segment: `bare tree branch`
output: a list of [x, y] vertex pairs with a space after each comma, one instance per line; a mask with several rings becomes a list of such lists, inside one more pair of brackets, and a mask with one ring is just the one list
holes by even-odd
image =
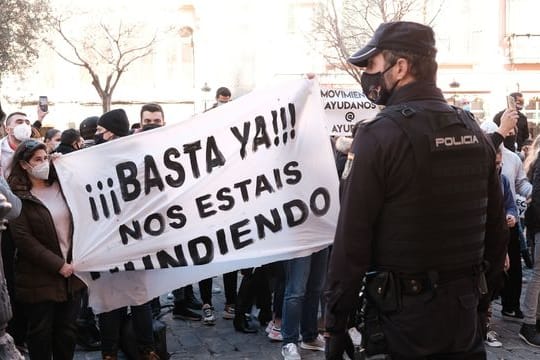
[[[309, 36], [315, 47], [317, 47], [327, 62], [329, 68], [338, 69], [347, 73], [360, 83], [361, 73], [359, 68], [348, 63], [348, 58], [358, 49], [365, 45], [381, 22], [400, 21], [412, 14], [420, 14], [421, 10], [426, 11], [428, 4], [437, 0], [327, 0], [326, 5], [322, 4], [319, 8], [313, 22], [313, 31]], [[441, 3], [432, 19], [430, 24], [440, 12], [443, 4]]]
[[[75, 65], [82, 66], [86, 67], [88, 63], [82, 56], [79, 51], [78, 49], [73, 42], [69, 39], [65, 33], [62, 28], [62, 24], [60, 20], [55, 21], [55, 29], [63, 39], [73, 51], [75, 55], [80, 62], [80, 63], [75, 62], [77, 61], [72, 60], [68, 60], [67, 56], [61, 55], [62, 58], [67, 61]], [[54, 47], [55, 52], [60, 55], [59, 51], [55, 48]]]
[[[437, 9], [428, 22], [425, 18], [424, 20], [426, 24], [430, 25], [430, 26], [434, 24], [436, 18], [438, 17], [442, 10], [445, 3], [445, 0], [441, 0]], [[427, 5], [425, 3], [424, 8], [425, 10], [427, 6]], [[427, 2], [427, 0], [424, 1]]]
[[138, 55], [134, 57], [130, 60], [126, 61], [126, 65], [130, 65], [133, 61], [148, 55], [153, 51], [152, 47], [156, 41], [156, 35], [154, 35], [153, 38], [144, 45], [130, 49], [126, 50], [123, 50], [120, 55], [119, 60], [120, 60], [128, 55], [132, 54], [132, 53], [144, 50], [143, 54], [142, 55]]
[[[57, 18], [55, 29], [63, 43], [67, 44], [77, 60], [65, 54], [57, 47], [53, 47], [55, 52], [63, 59], [69, 63], [86, 68], [92, 80], [92, 84], [102, 101], [103, 112], [109, 111], [111, 102], [112, 96], [122, 76], [133, 63], [151, 54], [157, 41], [157, 33], [149, 40], [142, 42], [136, 42], [142, 35], [135, 32], [139, 28], [135, 26], [125, 26], [121, 21], [116, 28], [101, 22], [91, 38], [86, 40], [75, 40], [68, 37], [62, 26], [63, 20]], [[103, 83], [100, 79], [105, 79]]]
[[79, 63], [72, 60], [63, 55], [63, 54], [56, 49], [54, 49], [55, 53], [61, 57], [64, 60], [74, 65], [78, 66], [85, 67], [85, 64], [83, 63]]

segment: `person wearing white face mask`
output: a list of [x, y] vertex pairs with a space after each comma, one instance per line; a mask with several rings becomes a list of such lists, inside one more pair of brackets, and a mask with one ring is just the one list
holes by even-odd
[[6, 118], [5, 129], [7, 134], [0, 142], [0, 175], [7, 179], [9, 175], [9, 169], [12, 157], [18, 145], [23, 141], [31, 138], [32, 133], [32, 129], [30, 125], [30, 122], [26, 114], [21, 112], [13, 112]]
[[[13, 313], [13, 317], [9, 325], [8, 330], [10, 334], [14, 339], [17, 346], [23, 346], [25, 341], [26, 331], [26, 326], [25, 317], [13, 291], [14, 283], [13, 265], [15, 257], [15, 248], [14, 239], [7, 230], [2, 238], [2, 258], [6, 271], [5, 275], [12, 303]], [[5, 122], [5, 131], [7, 135], [0, 140], [0, 175], [6, 179], [8, 178], [13, 155], [18, 145], [24, 140], [30, 138], [32, 131], [29, 121], [25, 113], [19, 112], [15, 112], [8, 115]]]
[[44, 138], [44, 142], [47, 147], [47, 151], [49, 154], [54, 152], [59, 144], [60, 144], [61, 136], [61, 131], [57, 129], [53, 128], [50, 129], [46, 131]]
[[86, 285], [73, 274], [72, 255], [73, 226], [71, 214], [62, 193], [56, 174], [50, 165], [46, 145], [33, 139], [22, 142], [15, 151], [8, 182], [13, 191], [22, 201], [21, 215], [10, 222], [10, 231], [17, 247], [17, 256], [15, 264], [15, 291], [17, 299], [22, 305], [28, 320], [27, 343], [30, 359], [46, 358], [71, 359], [74, 355], [76, 332], [75, 322], [80, 306], [80, 292]]

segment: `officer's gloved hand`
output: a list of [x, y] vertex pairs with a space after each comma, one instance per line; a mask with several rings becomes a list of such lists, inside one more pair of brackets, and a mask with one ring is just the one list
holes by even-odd
[[326, 360], [343, 360], [343, 354], [346, 352], [350, 359], [354, 359], [354, 345], [349, 334], [346, 330], [345, 332], [337, 334], [332, 334], [328, 337], [326, 337], [325, 350], [325, 354]]

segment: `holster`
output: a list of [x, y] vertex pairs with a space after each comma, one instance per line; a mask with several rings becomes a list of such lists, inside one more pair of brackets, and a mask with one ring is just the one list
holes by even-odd
[[364, 314], [364, 320], [361, 325], [362, 341], [362, 346], [364, 350], [365, 359], [389, 359], [387, 343], [385, 336], [382, 330], [382, 326], [380, 320], [380, 312], [370, 300], [366, 299]]
[[387, 313], [399, 311], [401, 308], [401, 299], [402, 293], [400, 280], [395, 273], [386, 271], [381, 272], [366, 273], [366, 291], [368, 299], [372, 302], [381, 313]]

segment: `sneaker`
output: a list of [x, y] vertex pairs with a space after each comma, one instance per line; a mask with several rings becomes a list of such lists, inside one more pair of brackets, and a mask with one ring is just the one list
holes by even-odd
[[540, 348], [540, 335], [536, 331], [536, 325], [528, 324], [522, 324], [519, 334], [519, 337], [526, 343], [532, 346]]
[[272, 321], [270, 321], [267, 325], [265, 329], [265, 331], [267, 334], [270, 333], [270, 332], [272, 329], [274, 325], [274, 322]]
[[505, 320], [514, 321], [519, 321], [523, 319], [524, 317], [523, 313], [519, 309], [517, 310], [509, 311], [503, 310], [501, 311], [503, 319]]
[[172, 313], [173, 320], [174, 319], [178, 319], [190, 321], [200, 321], [202, 318], [202, 316], [184, 307], [174, 306]]
[[204, 304], [202, 308], [203, 314], [203, 324], [208, 325], [215, 325], [215, 320], [216, 320], [214, 312], [214, 308], [208, 304]]
[[225, 306], [223, 314], [223, 318], [229, 320], [234, 319], [235, 315], [235, 309], [234, 305], [225, 305]]
[[487, 332], [485, 341], [484, 341], [487, 346], [494, 347], [502, 347], [502, 343], [498, 340], [498, 335], [495, 331], [491, 330]]
[[311, 341], [302, 341], [300, 345], [301, 348], [303, 349], [317, 351], [325, 351], [325, 340], [323, 336], [319, 334], [316, 338]]
[[281, 333], [281, 329], [273, 326], [271, 330], [269, 332], [267, 336], [270, 340], [275, 341], [283, 341], [283, 338]]
[[298, 350], [296, 344], [292, 343], [288, 343], [282, 347], [281, 353], [284, 358], [284, 360], [301, 360], [300, 353], [299, 355]]

